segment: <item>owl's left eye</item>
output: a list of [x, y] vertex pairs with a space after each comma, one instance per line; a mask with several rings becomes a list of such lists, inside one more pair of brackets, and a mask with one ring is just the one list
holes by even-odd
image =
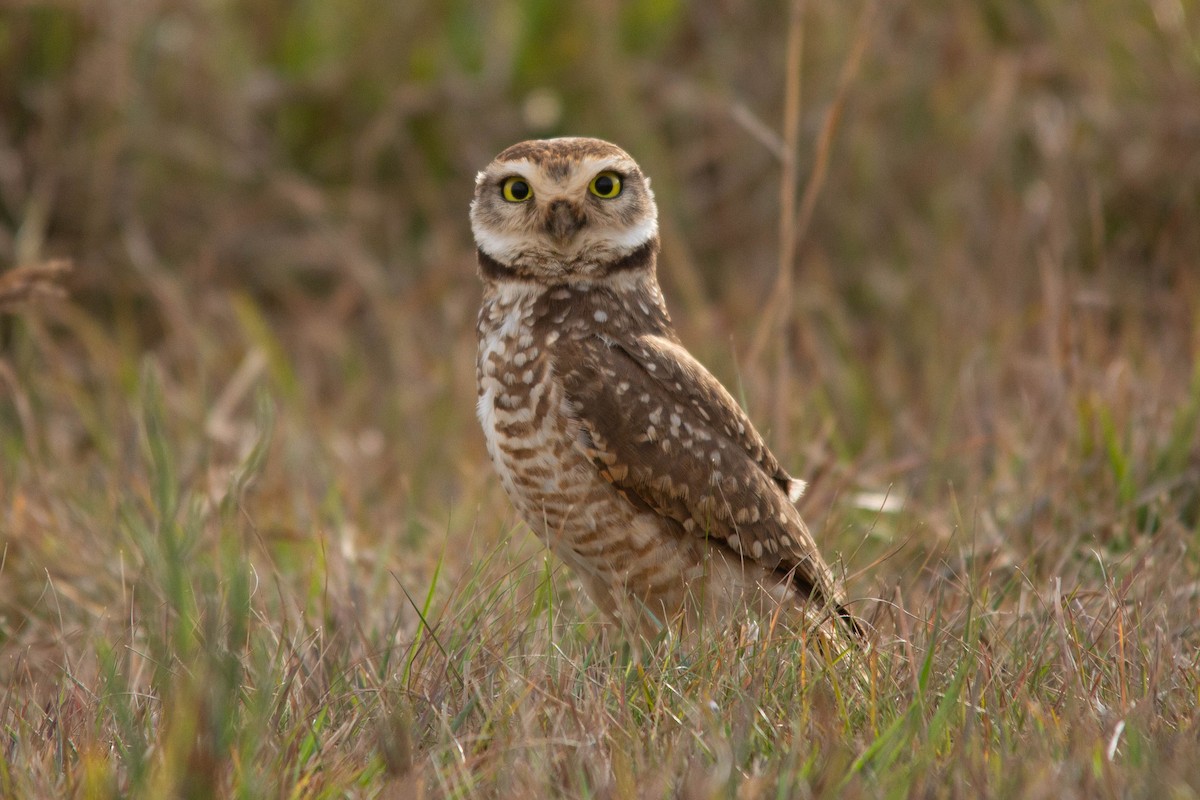
[[595, 176], [592, 180], [589, 186], [589, 191], [594, 195], [603, 199], [611, 199], [616, 197], [622, 192], [622, 185], [621, 178], [617, 173], [610, 171], [604, 171]]
[[524, 179], [517, 176], [506, 178], [502, 185], [502, 195], [505, 200], [511, 202], [523, 202], [529, 200], [532, 196], [532, 189]]

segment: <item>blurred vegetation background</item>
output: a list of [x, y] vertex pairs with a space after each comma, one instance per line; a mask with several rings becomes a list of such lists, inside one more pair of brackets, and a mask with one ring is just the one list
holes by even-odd
[[[788, 7], [784, 2], [369, 0], [7, 0], [0, 9], [0, 270], [71, 260], [68, 297], [0, 315], [0, 675], [30, 698], [4, 707], [14, 731], [67, 686], [141, 675], [134, 667], [106, 667], [96, 640], [140, 642], [138, 581], [156, 601], [180, 596], [172, 560], [209, 564], [217, 588], [242, 558], [276, 582], [270, 615], [357, 630], [370, 653], [411, 639], [419, 620], [403, 589], [421, 597], [439, 573], [450, 585], [517, 523], [489, 469], [474, 417], [474, 316], [479, 296], [467, 211], [475, 174], [503, 147], [525, 138], [572, 134], [609, 138], [629, 150], [653, 179], [663, 224], [662, 283], [684, 340], [745, 403], [788, 468], [816, 480], [804, 508], [829, 552], [845, 556], [855, 597], [934, 598], [955, 578], [937, 564], [982, 564], [1015, 607], [1055, 576], [1097, 575], [1105, 564], [1159, 552], [1158, 589], [1195, 580], [1200, 479], [1200, 10], [1184, 0], [807, 3], [804, 15], [796, 192], [816, 200], [796, 249], [794, 307], [784, 341], [757, 352], [750, 345], [778, 272]], [[1166, 620], [1195, 609], [1195, 589], [1156, 611]], [[869, 493], [888, 493], [904, 507], [882, 513]], [[791, 365], [784, 383], [775, 379], [779, 346]], [[163, 658], [192, 651], [176, 640]]]
[[[786, 8], [771, 3], [397, 3], [362, 1], [342, 6], [304, 2], [9, 3], [0, 25], [0, 260], [15, 267], [58, 255], [77, 264], [72, 294], [104, 329], [119, 332], [127, 357], [156, 352], [172, 372], [217, 381], [244, 356], [248, 326], [279, 339], [274, 375], [317, 418], [346, 387], [347, 369], [370, 374], [357, 403], [338, 398], [343, 424], [378, 427], [412, 465], [479, 448], [461, 413], [470, 393], [469, 328], [477, 294], [465, 212], [475, 171], [508, 142], [565, 133], [605, 136], [626, 146], [654, 177], [666, 228], [663, 279], [688, 341], [729, 374], [776, 271]], [[845, 94], [814, 216], [798, 256], [799, 343], [805, 388], [823, 400], [815, 414], [795, 407], [801, 431], [828, 414], [841, 457], [923, 450], [997, 421], [987, 406], [954, 414], [968, 362], [1022, 353], [1021, 337], [1052, 335], [1050, 315], [1117, 335], [1132, 324], [1164, 345], [1143, 354], [1188, 370], [1188, 340], [1159, 335], [1191, 326], [1200, 240], [1200, 120], [1195, 13], [1176, 0], [1144, 4], [989, 3], [970, 9], [921, 3], [885, 4], [870, 22], [863, 66]], [[800, 181], [812, 178], [813, 149], [865, 6], [813, 4], [806, 17]], [[444, 501], [455, 494], [456, 476], [421, 468]], [[1040, 353], [1062, 368], [1074, 343], [1062, 341]], [[994, 404], [1000, 387], [979, 387], [974, 404]], [[83, 358], [76, 380], [112, 366]], [[761, 365], [742, 364], [752, 380]], [[751, 407], [768, 400], [748, 391]]]

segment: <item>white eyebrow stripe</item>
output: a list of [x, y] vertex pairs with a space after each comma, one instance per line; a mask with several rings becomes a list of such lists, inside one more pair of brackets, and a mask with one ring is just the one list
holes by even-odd
[[590, 156], [586, 156], [581, 161], [581, 167], [589, 167], [597, 171], [601, 171], [608, 169], [629, 172], [632, 165], [625, 159], [615, 156], [606, 156], [602, 157]]
[[[583, 156], [572, 175], [581, 176], [586, 175], [588, 181], [600, 172], [609, 170], [627, 174], [637, 171], [637, 165], [627, 159], [616, 156]], [[491, 169], [479, 172], [475, 181], [480, 184], [488, 179], [517, 174], [529, 180], [542, 174], [541, 169], [527, 157], [493, 164]]]
[[498, 180], [502, 178], [517, 175], [532, 183], [538, 172], [537, 167], [527, 159], [510, 160], [494, 165], [491, 169], [480, 172], [476, 180], [477, 185], [485, 183], [491, 180]]

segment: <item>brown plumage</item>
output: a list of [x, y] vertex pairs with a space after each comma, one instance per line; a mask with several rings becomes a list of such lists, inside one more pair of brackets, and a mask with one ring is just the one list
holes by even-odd
[[781, 602], [801, 609], [803, 619], [828, 631], [858, 631], [844, 607], [844, 593], [793, 504], [804, 484], [786, 473], [731, 395], [681, 344], [672, 327], [654, 272], [658, 248], [657, 213], [648, 180], [625, 151], [601, 140], [570, 138], [518, 143], [501, 153], [478, 178], [471, 216], [485, 292], [479, 319], [479, 413], [493, 462], [514, 505], [554, 553], [575, 569], [592, 598], [608, 613], [652, 631], [668, 620], [718, 613], [728, 622], [748, 607], [769, 610]]

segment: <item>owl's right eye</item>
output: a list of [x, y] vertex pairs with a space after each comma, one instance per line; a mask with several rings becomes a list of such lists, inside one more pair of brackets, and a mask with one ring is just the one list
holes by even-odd
[[502, 196], [506, 201], [519, 203], [529, 200], [533, 195], [532, 190], [528, 183], [522, 178], [515, 176], [505, 179], [502, 185]]

